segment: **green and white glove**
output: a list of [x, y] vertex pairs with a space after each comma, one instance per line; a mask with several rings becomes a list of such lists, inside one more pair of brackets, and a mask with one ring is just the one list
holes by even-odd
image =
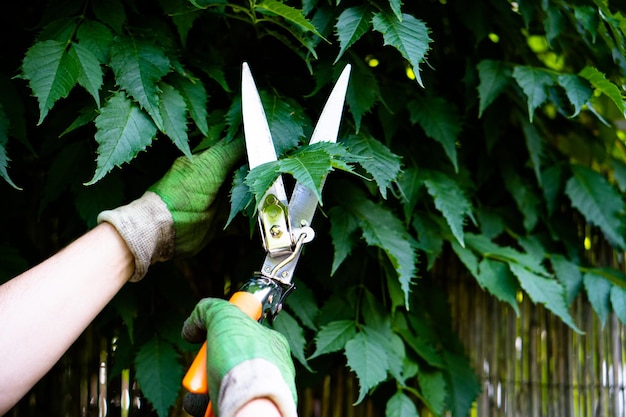
[[185, 156], [178, 158], [166, 174], [146, 191], [143, 196], [127, 205], [100, 213], [98, 217], [98, 223], [107, 222], [114, 226], [126, 242], [135, 259], [135, 271], [130, 280], [135, 282], [141, 280], [152, 263], [171, 259], [175, 256], [180, 257], [195, 255], [206, 244], [214, 211], [212, 204], [219, 189], [236, 162], [243, 154], [243, 140], [228, 142], [222, 141], [192, 159]]
[[184, 324], [181, 336], [188, 342], [195, 343], [207, 342], [207, 374], [209, 386], [209, 394], [216, 417], [232, 417], [243, 406], [253, 399], [268, 398], [275, 403], [283, 417], [297, 417], [297, 394], [295, 386], [295, 371], [288, 343], [281, 334], [260, 324], [245, 314], [236, 306], [222, 299], [207, 298], [200, 301]]

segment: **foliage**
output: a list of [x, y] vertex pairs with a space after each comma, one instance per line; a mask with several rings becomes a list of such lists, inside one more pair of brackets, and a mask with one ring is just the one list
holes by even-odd
[[[623, 86], [626, 72], [626, 12], [605, 0], [458, 1], [368, 2], [165, 0], [69, 0], [63, 3], [41, 0], [36, 5], [16, 4], [15, 20], [6, 23], [0, 73], [0, 172], [4, 196], [1, 268], [4, 280], [56, 250], [94, 224], [97, 212], [135, 198], [171, 164], [174, 155], [190, 155], [225, 137], [230, 139], [242, 135], [238, 81], [242, 62], [248, 60], [260, 87], [273, 135], [283, 159], [247, 175], [244, 167], [233, 176], [229, 227], [216, 233], [215, 243], [192, 260], [155, 267], [142, 283], [127, 286], [98, 320], [103, 329], [127, 328], [128, 344], [121, 345], [117, 368], [134, 366], [138, 380], [160, 416], [165, 415], [177, 396], [170, 381], [179, 379], [190, 348], [171, 335], [172, 322], [180, 324], [198, 296], [221, 296], [259, 266], [248, 254], [261, 252], [256, 240], [248, 239], [254, 223], [238, 213], [250, 214], [251, 193], [259, 195], [279, 172], [290, 173], [305, 181], [323, 197], [322, 214], [316, 221], [317, 236], [300, 263], [298, 289], [288, 300], [287, 312], [274, 324], [289, 337], [303, 380], [330, 361], [348, 366], [360, 380], [359, 400], [384, 391], [386, 416], [415, 416], [425, 407], [435, 415], [465, 416], [481, 386], [450, 329], [443, 282], [434, 282], [431, 272], [450, 251], [484, 289], [516, 309], [520, 291], [577, 330], [568, 308], [574, 297], [586, 297], [603, 321], [612, 310], [623, 322], [626, 317], [625, 273], [585, 255], [591, 245], [609, 244], [619, 253], [625, 250], [626, 155]], [[308, 138], [331, 84], [348, 61], [353, 67], [339, 146], [296, 149]], [[321, 194], [322, 177], [332, 172]]]

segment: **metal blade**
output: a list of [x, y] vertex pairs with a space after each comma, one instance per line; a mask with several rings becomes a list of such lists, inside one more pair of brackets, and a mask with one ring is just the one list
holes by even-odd
[[[247, 63], [243, 63], [242, 70], [242, 109], [244, 134], [250, 170], [264, 163], [277, 160], [277, 157], [266, 116], [262, 104], [257, 88]], [[280, 176], [268, 192], [276, 195], [278, 199], [286, 203], [287, 199], [283, 183]]]
[[[311, 144], [324, 141], [329, 142], [336, 142], [340, 125], [351, 68], [349, 64], [343, 70], [330, 95], [322, 111], [309, 143]], [[318, 203], [317, 198], [311, 190], [301, 183], [296, 183], [289, 204], [289, 214], [293, 228], [303, 227], [311, 225]], [[284, 283], [289, 284], [293, 278], [293, 273], [300, 255], [298, 251], [291, 261], [283, 267], [279, 266], [283, 259], [267, 256], [262, 267], [263, 272], [267, 274], [275, 270], [275, 277]], [[307, 227], [307, 232], [312, 234], [312, 229]], [[314, 236], [309, 236], [305, 241], [309, 241]]]
[[[349, 63], [343, 70], [330, 95], [322, 111], [309, 143], [311, 144], [324, 141], [327, 142], [336, 142], [340, 125], [351, 68]], [[294, 226], [301, 225], [304, 221], [307, 225], [311, 224], [317, 205], [317, 198], [313, 192], [307, 187], [298, 183], [295, 187], [291, 197], [289, 208], [290, 215]]]

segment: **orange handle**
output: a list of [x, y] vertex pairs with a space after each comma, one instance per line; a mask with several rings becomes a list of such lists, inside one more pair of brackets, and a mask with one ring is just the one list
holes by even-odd
[[[197, 394], [208, 394], [208, 381], [206, 373], [207, 369], [206, 363], [207, 357], [205, 341], [182, 381], [183, 385], [189, 392]], [[261, 318], [262, 312], [262, 306], [261, 301], [256, 298], [253, 294], [243, 291], [238, 291], [232, 295], [229, 301], [238, 307], [250, 317], [257, 321]], [[212, 408], [210, 403], [205, 416], [212, 416]]]

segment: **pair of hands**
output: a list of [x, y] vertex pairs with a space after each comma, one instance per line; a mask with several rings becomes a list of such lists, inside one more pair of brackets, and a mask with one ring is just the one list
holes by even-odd
[[[214, 210], [212, 206], [219, 189], [244, 151], [242, 141], [222, 142], [191, 159], [184, 157], [178, 158], [168, 172], [140, 198], [127, 205], [99, 214], [98, 221], [111, 223], [123, 238], [135, 259], [135, 269], [131, 282], [142, 279], [150, 265], [156, 262], [196, 254], [207, 242]], [[220, 299], [203, 299], [196, 307], [183, 326], [182, 337], [193, 343], [207, 342], [207, 371], [210, 394], [217, 416], [233, 416], [248, 402], [257, 398], [268, 398], [277, 406], [283, 416], [295, 416], [297, 400], [294, 379], [295, 374], [288, 344], [282, 335], [259, 324], [228, 302]]]

